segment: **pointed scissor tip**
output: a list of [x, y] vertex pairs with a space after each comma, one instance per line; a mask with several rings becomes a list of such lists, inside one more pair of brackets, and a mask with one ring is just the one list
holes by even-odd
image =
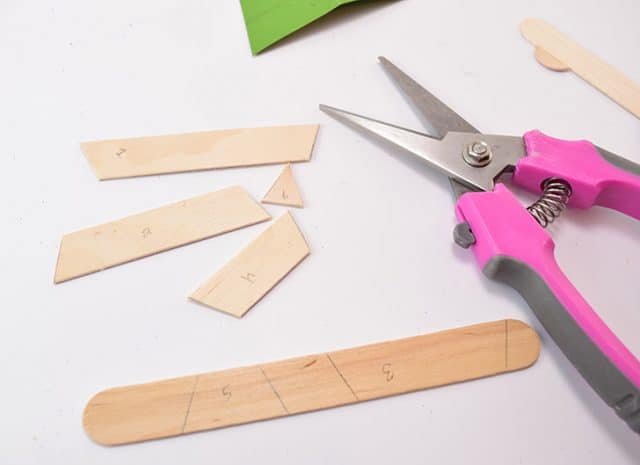
[[390, 60], [383, 56], [379, 56], [378, 59], [381, 64], [385, 67], [388, 68], [390, 67], [395, 68], [395, 66]]
[[319, 107], [320, 110], [328, 114], [334, 114], [343, 112], [343, 111], [339, 109], [328, 105], [322, 104], [320, 104]]
[[359, 115], [334, 107], [323, 104], [319, 104], [319, 109], [326, 114], [333, 118], [343, 122], [347, 122], [353, 124], [352, 116], [358, 117]]
[[363, 124], [357, 122], [361, 120], [375, 121], [370, 118], [360, 115], [338, 108], [322, 104], [320, 104], [319, 109], [330, 116], [340, 121], [349, 123], [350, 124], [356, 124], [356, 126], [360, 126]]

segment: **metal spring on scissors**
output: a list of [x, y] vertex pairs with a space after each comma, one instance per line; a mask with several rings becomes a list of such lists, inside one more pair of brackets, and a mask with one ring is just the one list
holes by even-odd
[[543, 192], [540, 198], [527, 208], [529, 212], [540, 225], [544, 228], [553, 222], [562, 212], [565, 208], [572, 194], [571, 186], [565, 180], [557, 178], [549, 178], [542, 184]]

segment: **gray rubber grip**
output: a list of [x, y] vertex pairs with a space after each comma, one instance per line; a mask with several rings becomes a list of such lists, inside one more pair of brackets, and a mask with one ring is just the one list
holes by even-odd
[[533, 269], [523, 262], [504, 256], [495, 256], [487, 263], [483, 271], [485, 275], [497, 281], [507, 284], [520, 293], [554, 341], [585, 379], [600, 396], [629, 426], [634, 431], [640, 434], [640, 391], [631, 382], [600, 350], [578, 325], [562, 305], [542, 278]]

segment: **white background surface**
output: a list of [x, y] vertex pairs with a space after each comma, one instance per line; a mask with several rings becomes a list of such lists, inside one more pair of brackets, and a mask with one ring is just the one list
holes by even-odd
[[[328, 103], [419, 129], [421, 125], [375, 61], [385, 54], [484, 131], [517, 134], [536, 127], [561, 138], [587, 138], [640, 163], [640, 122], [572, 74], [556, 74], [539, 67], [517, 27], [528, 16], [545, 18], [639, 82], [640, 6], [637, 1], [404, 1], [346, 7], [258, 57], [251, 57], [239, 2], [214, 0], [94, 2], [63, 0], [57, 2], [4, 0], [0, 9], [0, 165], [2, 312], [0, 327], [0, 464], [348, 463], [639, 464], [640, 441], [588, 387], [543, 332], [541, 359], [531, 370], [327, 411], [124, 447], [107, 448], [91, 443], [81, 426], [84, 403], [99, 389], [280, 359], [509, 317], [521, 319], [540, 329], [526, 305], [512, 290], [484, 279], [469, 253], [452, 245], [454, 215], [446, 178], [394, 157], [397, 152], [369, 142], [317, 111], [317, 103]], [[98, 183], [78, 147], [83, 140], [226, 128], [313, 122], [322, 123], [312, 162], [293, 167], [308, 206], [294, 213], [312, 248], [312, 255], [242, 320], [189, 303], [185, 296], [266, 226], [255, 226], [56, 286], [51, 283], [61, 234], [237, 183], [260, 199], [282, 168], [278, 166], [182, 174]], [[595, 208], [587, 212], [569, 212], [551, 228], [561, 266], [599, 312], [636, 354], [640, 354], [640, 224], [620, 215]], [[269, 212], [277, 216], [285, 209], [268, 205]]]

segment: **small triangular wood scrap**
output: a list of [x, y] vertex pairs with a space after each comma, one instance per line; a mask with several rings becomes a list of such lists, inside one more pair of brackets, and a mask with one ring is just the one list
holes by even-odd
[[293, 176], [291, 164], [287, 164], [281, 173], [262, 200], [262, 203], [274, 204], [302, 208], [304, 207], [303, 201], [298, 187]]

